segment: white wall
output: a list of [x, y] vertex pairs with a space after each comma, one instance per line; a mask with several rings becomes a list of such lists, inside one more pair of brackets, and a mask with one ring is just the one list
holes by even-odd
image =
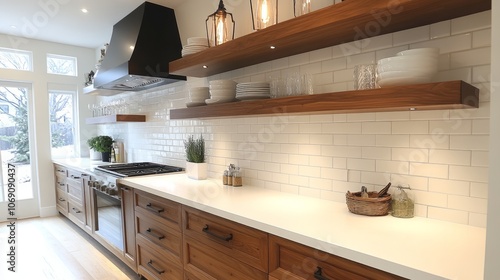
[[[479, 14], [373, 38], [363, 42], [332, 47], [260, 64], [213, 76], [208, 79], [230, 78], [240, 82], [266, 80], [269, 75], [285, 75], [294, 71], [313, 74], [315, 94], [353, 89], [353, 67], [357, 64], [374, 62], [404, 49], [432, 46], [441, 48], [440, 71], [436, 80], [464, 80], [480, 88], [480, 109], [352, 114], [339, 114], [272, 116], [194, 120], [169, 120], [169, 109], [183, 107], [188, 86], [207, 83], [205, 79], [193, 79], [150, 91], [124, 94], [118, 98], [127, 98], [136, 107], [136, 111], [147, 115], [147, 123], [100, 126], [99, 131], [124, 140], [129, 161], [149, 160], [184, 166], [183, 141], [190, 134], [203, 134], [207, 140], [210, 176], [218, 178], [229, 163], [235, 163], [243, 167], [245, 183], [303, 195], [344, 202], [346, 190], [359, 190], [362, 184], [371, 189], [379, 189], [390, 181], [394, 184], [409, 183], [414, 190], [417, 202], [416, 215], [463, 224], [485, 227], [488, 190], [490, 39], [490, 11]], [[116, 97], [102, 98], [106, 102]], [[350, 54], [345, 53], [345, 49], [351, 50]]]
[[[81, 95], [84, 82], [84, 73], [88, 72], [95, 66], [95, 54], [93, 49], [89, 49], [17, 37], [4, 34], [0, 34], [0, 47], [27, 50], [33, 52], [34, 68], [33, 72], [0, 69], [0, 79], [11, 81], [21, 81], [33, 84], [34, 101], [33, 105], [34, 109], [34, 123], [32, 124], [35, 131], [36, 145], [32, 151], [33, 157], [33, 165], [38, 171], [38, 176], [33, 178], [34, 182], [39, 184], [39, 199], [40, 215], [43, 216], [55, 215], [57, 212], [56, 207], [53, 168], [51, 160], [51, 151], [49, 121], [48, 100], [48, 88], [49, 84], [67, 85], [76, 87], [79, 91], [78, 109], [80, 114], [80, 123], [82, 142], [82, 155], [88, 154], [88, 149], [84, 141], [90, 135], [95, 135], [96, 131], [96, 127], [90, 127], [85, 125], [85, 117], [90, 115], [86, 105], [96, 99], [94, 97]], [[78, 77], [71, 77], [46, 74], [46, 54], [48, 53], [78, 57]]]
[[[500, 111], [498, 110], [492, 110], [490, 115], [491, 121], [490, 149], [489, 153], [490, 163], [488, 203], [487, 237], [486, 242], [485, 275], [484, 279], [491, 280], [500, 279], [500, 269], [497, 262], [500, 258], [500, 241], [498, 237], [500, 236], [500, 199], [500, 142]], [[492, 48], [491, 71], [491, 108], [500, 108], [500, 37], [500, 5], [499, 1], [492, 1]]]

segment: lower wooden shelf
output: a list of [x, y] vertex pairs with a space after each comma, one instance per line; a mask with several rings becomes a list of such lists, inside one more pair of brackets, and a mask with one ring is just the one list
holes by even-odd
[[109, 123], [130, 122], [145, 122], [146, 120], [146, 116], [144, 115], [132, 115], [117, 114], [113, 115], [109, 115], [96, 117], [88, 118], [86, 120], [86, 124], [103, 124]]
[[327, 113], [385, 112], [392, 111], [423, 110], [479, 108], [479, 89], [463, 81], [449, 81], [443, 82], [389, 87], [376, 89], [349, 91], [330, 93], [296, 96], [263, 100], [235, 102], [170, 110], [170, 119], [206, 118], [217, 117], [261, 115], [296, 113], [306, 113], [310, 114]]

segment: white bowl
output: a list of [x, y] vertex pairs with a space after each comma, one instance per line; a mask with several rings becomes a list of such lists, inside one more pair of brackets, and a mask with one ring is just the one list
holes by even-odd
[[236, 82], [235, 82], [232, 80], [212, 80], [214, 81], [209, 81], [209, 85], [232, 85], [236, 86]]
[[211, 84], [210, 86], [209, 84], [209, 89], [212, 90], [235, 90], [236, 88], [236, 86], [232, 84]]
[[413, 71], [409, 70], [407, 71], [392, 71], [380, 73], [377, 74], [377, 79], [387, 79], [398, 78], [419, 77], [432, 77], [436, 74], [433, 72], [429, 72]]
[[191, 88], [189, 91], [188, 96], [191, 98], [199, 98], [204, 100], [208, 98], [209, 96], [209, 88], [207, 87], [199, 87], [197, 88]]
[[190, 45], [207, 45], [208, 43], [208, 41], [206, 37], [191, 37], [187, 39], [187, 44]]
[[439, 48], [418, 48], [416, 49], [411, 49], [403, 51], [397, 53], [397, 56], [414, 55], [419, 55], [431, 57], [437, 57], [439, 54]]
[[417, 65], [434, 63], [437, 64], [438, 60], [437, 58], [423, 56], [417, 55], [404, 55], [400, 56], [389, 57], [382, 59], [378, 60], [377, 65], [398, 64]]

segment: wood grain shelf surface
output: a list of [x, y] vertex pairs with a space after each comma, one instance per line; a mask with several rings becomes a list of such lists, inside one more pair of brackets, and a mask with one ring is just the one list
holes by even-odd
[[105, 124], [110, 123], [129, 122], [145, 122], [146, 120], [146, 116], [144, 115], [136, 115], [120, 114], [116, 114], [114, 115], [110, 115], [95, 117], [87, 118], [86, 120], [86, 124]]
[[[491, 0], [397, 0], [346, 0], [346, 1], [294, 18], [246, 35], [220, 45], [170, 62], [168, 71], [172, 74], [197, 77], [206, 77], [216, 74], [256, 64], [344, 43], [350, 42], [430, 24], [476, 13], [491, 9]], [[345, 49], [346, 55], [355, 50]], [[361, 47], [352, 46], [357, 49]]]
[[170, 114], [170, 119], [207, 118], [216, 117], [283, 114], [292, 113], [345, 113], [423, 110], [478, 108], [479, 102], [479, 89], [463, 81], [443, 82], [390, 87], [385, 88], [318, 94], [269, 99], [263, 100], [234, 102], [179, 109], [171, 109]]

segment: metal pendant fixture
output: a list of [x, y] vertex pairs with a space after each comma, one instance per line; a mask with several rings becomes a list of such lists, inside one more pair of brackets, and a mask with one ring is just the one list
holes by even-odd
[[232, 13], [226, 12], [226, 9], [222, 0], [220, 0], [218, 8], [214, 13], [209, 15], [206, 20], [206, 26], [208, 45], [213, 46], [220, 45], [230, 40], [234, 39], [234, 32], [235, 22]]
[[[275, 24], [278, 22], [278, 0], [256, 0], [254, 1], [250, 0], [250, 5], [252, 14], [253, 30], [260, 30]], [[256, 2], [255, 4], [252, 2]]]
[[293, 0], [294, 10], [294, 15], [295, 17], [303, 15], [308, 13], [311, 12], [311, 4], [312, 0]]

